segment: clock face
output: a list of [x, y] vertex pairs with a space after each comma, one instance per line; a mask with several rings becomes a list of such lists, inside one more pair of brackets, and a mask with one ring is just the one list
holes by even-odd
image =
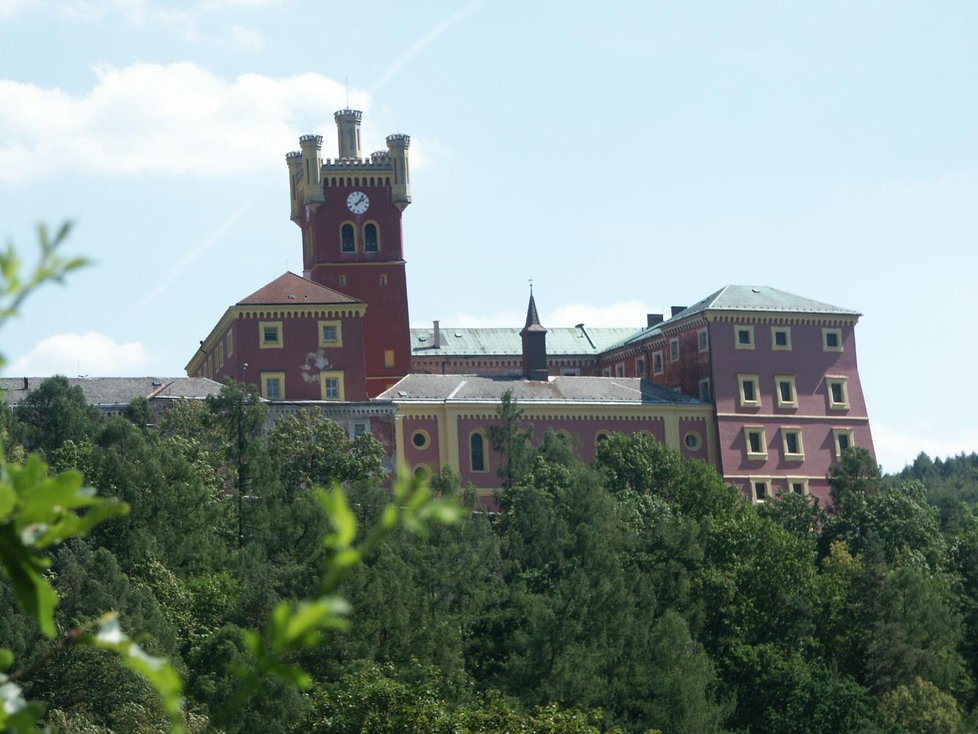
[[355, 191], [347, 197], [347, 205], [350, 211], [356, 214], [362, 214], [367, 211], [369, 204], [369, 200], [366, 194], [359, 191]]

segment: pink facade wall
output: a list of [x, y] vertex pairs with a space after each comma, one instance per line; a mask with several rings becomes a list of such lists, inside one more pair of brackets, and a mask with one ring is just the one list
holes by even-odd
[[[439, 428], [437, 419], [433, 417], [417, 417], [405, 418], [403, 424], [404, 448], [404, 454], [407, 465], [413, 468], [422, 465], [426, 466], [434, 473], [438, 473], [443, 462], [442, 451], [439, 438]], [[425, 431], [429, 438], [429, 444], [422, 448], [415, 445], [413, 438], [419, 430]]]
[[[233, 351], [230, 357], [226, 356], [227, 333], [221, 336], [217, 349], [225, 350], [223, 366], [217, 367], [213, 356], [208, 358], [215, 364], [211, 377], [219, 382], [229, 377], [261, 388], [261, 372], [285, 372], [285, 400], [318, 400], [322, 398], [317, 359], [320, 348], [329, 365], [322, 369], [344, 371], [344, 399], [355, 401], [367, 399], [363, 360], [363, 326], [361, 317], [350, 314], [339, 316], [325, 309], [320, 315], [289, 316], [270, 309], [267, 313], [243, 315], [232, 322], [233, 338]], [[342, 347], [319, 347], [319, 320], [337, 320], [341, 322]], [[282, 348], [259, 348], [261, 321], [282, 321]]]
[[[836, 459], [834, 429], [851, 430], [854, 444], [874, 452], [863, 393], [858, 376], [853, 324], [750, 322], [754, 333], [754, 349], [736, 349], [736, 328], [747, 322], [721, 321], [712, 323], [710, 334], [712, 367], [721, 468], [726, 480], [750, 494], [749, 477], [771, 478], [776, 486], [784, 486], [787, 477], [807, 478], [811, 494], [827, 500], [827, 484], [823, 478]], [[744, 426], [764, 428], [767, 456], [763, 459], [748, 459]], [[849, 407], [844, 409], [829, 407], [827, 376], [846, 378]], [[756, 375], [761, 406], [749, 407], [741, 405], [739, 375]], [[798, 407], [779, 407], [775, 377], [794, 377]], [[804, 460], [785, 458], [782, 428], [801, 431]], [[775, 350], [772, 344], [772, 329], [774, 325], [791, 329], [791, 351]], [[841, 330], [842, 351], [826, 351], [823, 346], [823, 324]]]

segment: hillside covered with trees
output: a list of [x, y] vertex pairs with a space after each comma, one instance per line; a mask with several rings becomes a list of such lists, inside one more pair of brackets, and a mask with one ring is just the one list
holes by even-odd
[[169, 657], [184, 681], [184, 723], [190, 731], [263, 732], [690, 732], [953, 732], [974, 730], [978, 663], [978, 455], [935, 462], [923, 455], [899, 476], [883, 478], [867, 453], [853, 450], [832, 470], [833, 508], [829, 513], [794, 495], [758, 507], [745, 502], [707, 466], [687, 461], [645, 436], [616, 436], [603, 443], [594, 465], [582, 465], [558, 434], [534, 435], [515, 404], [506, 404], [493, 442], [507, 451], [501, 513], [489, 516], [451, 475], [434, 480], [435, 489], [467, 506], [465, 520], [419, 537], [403, 528], [385, 537], [341, 587], [352, 608], [350, 630], [332, 632], [294, 657], [314, 683], [304, 691], [273, 676], [243, 692], [239, 676], [254, 664], [245, 631], [261, 628], [279, 600], [308, 598], [329, 549], [320, 542], [331, 526], [309, 488], [341, 481], [362, 527], [377, 525], [386, 502], [380, 448], [368, 435], [350, 441], [336, 425], [310, 412], [279, 421], [268, 431], [260, 402], [238, 385], [205, 402], [182, 401], [151, 428], [147, 403], [134, 402], [123, 417], [107, 421], [62, 379], [54, 378], [0, 418], [0, 436], [10, 462], [39, 451], [55, 472], [77, 467], [97, 492], [124, 500], [132, 510], [54, 548], [51, 580], [60, 596], [54, 640], [40, 636], [35, 619], [20, 612], [8, 584], [0, 584], [0, 642], [29, 674], [17, 677], [28, 698], [47, 703], [46, 720], [63, 732], [168, 731], [168, 720], [153, 689], [108, 652], [71, 646], [70, 633], [112, 608], [150, 654]]

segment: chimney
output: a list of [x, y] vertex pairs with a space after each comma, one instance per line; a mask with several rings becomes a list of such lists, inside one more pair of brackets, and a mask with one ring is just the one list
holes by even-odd
[[441, 344], [440, 343], [440, 324], [439, 320], [433, 320], [433, 348], [440, 348]]
[[671, 317], [674, 317], [681, 312], [687, 308], [686, 306], [671, 306]]
[[663, 314], [659, 313], [648, 313], [647, 316], [647, 328], [650, 328], [659, 324], [664, 320]]
[[29, 378], [25, 376], [23, 379], [23, 389], [26, 391], [30, 390], [29, 389]]

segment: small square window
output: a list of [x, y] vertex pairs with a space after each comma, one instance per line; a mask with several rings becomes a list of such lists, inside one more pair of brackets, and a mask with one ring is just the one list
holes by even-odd
[[385, 367], [390, 368], [395, 366], [395, 350], [392, 349], [388, 349], [384, 351]]
[[767, 458], [767, 449], [765, 431], [763, 428], [754, 428], [746, 427], [744, 429], [745, 445], [747, 458], [753, 460], [762, 460]]
[[232, 356], [233, 352], [233, 331], [228, 330], [226, 340], [226, 351], [228, 357]]
[[663, 353], [660, 351], [658, 351], [653, 354], [653, 370], [654, 374], [658, 375], [663, 373], [664, 368], [663, 363]]
[[713, 400], [711, 378], [704, 378], [699, 381], [699, 399], [705, 402], [709, 402]]
[[672, 338], [670, 341], [670, 360], [674, 362], [679, 361], [680, 351], [680, 344], [678, 338]]
[[260, 376], [261, 384], [261, 393], [263, 397], [269, 400], [281, 400], [285, 399], [285, 393], [284, 389], [285, 383], [285, 374], [282, 372], [262, 372]]
[[338, 277], [338, 286], [341, 287], [345, 287], [347, 283], [346, 276], [345, 274], [340, 274]]
[[351, 440], [370, 432], [369, 421], [354, 421], [350, 423], [349, 430], [349, 436]]
[[745, 325], [735, 326], [735, 345], [736, 349], [741, 349], [754, 350], [754, 327]]
[[808, 483], [808, 479], [796, 478], [788, 478], [788, 488], [791, 493], [802, 496], [808, 496], [809, 492]]
[[707, 329], [704, 328], [699, 330], [697, 334], [698, 340], [698, 352], [704, 352], [708, 350], [709, 344], [708, 333]]
[[849, 404], [847, 390], [847, 379], [843, 377], [826, 377], [826, 383], [828, 395], [828, 404], [830, 409], [849, 409]]
[[642, 378], [646, 376], [646, 364], [644, 358], [639, 358], [635, 360], [635, 368], [636, 376]]
[[849, 448], [854, 447], [853, 433], [851, 429], [834, 429], [833, 433], [835, 448], [835, 454], [836, 458], [840, 458], [843, 453]]
[[758, 503], [763, 503], [771, 498], [771, 483], [770, 479], [751, 479], [752, 495], [752, 501]]
[[342, 347], [342, 323], [337, 320], [331, 320], [329, 321], [319, 321], [319, 346], [324, 347]]
[[776, 351], [791, 351], [791, 332], [790, 327], [782, 326], [774, 326], [772, 329], [772, 349]]
[[783, 456], [787, 460], [804, 460], [804, 451], [802, 439], [802, 434], [800, 429], [782, 429]]
[[624, 377], [625, 373], [625, 368], [624, 364], [620, 363], [615, 365], [615, 377]]
[[381, 274], [379, 278], [380, 286], [384, 287], [388, 286], [389, 279], [387, 274]]
[[738, 375], [740, 398], [740, 403], [742, 407], [760, 407], [761, 403], [758, 384], [758, 379], [757, 375]]
[[274, 322], [259, 322], [260, 348], [281, 348], [283, 345], [282, 330], [282, 321]]
[[795, 376], [775, 376], [775, 383], [777, 402], [778, 407], [785, 408], [798, 408], [795, 380]]
[[842, 338], [842, 333], [840, 328], [822, 328], [823, 344], [823, 351], [835, 351], [839, 352], [843, 351]]
[[339, 371], [320, 372], [321, 392], [322, 400], [333, 400], [340, 401], [344, 400], [344, 388], [343, 373]]

